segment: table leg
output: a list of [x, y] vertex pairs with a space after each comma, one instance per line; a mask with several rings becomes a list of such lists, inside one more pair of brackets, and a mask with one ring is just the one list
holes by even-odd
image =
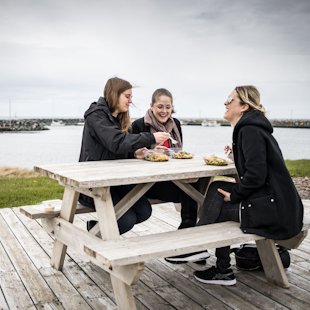
[[[115, 212], [112, 199], [110, 192], [110, 188], [107, 187], [97, 191], [94, 200], [100, 228], [101, 236], [103, 240], [114, 240], [120, 238]], [[134, 297], [131, 285], [127, 284], [110, 273], [111, 281], [117, 305], [119, 309], [130, 310], [136, 309]], [[138, 275], [139, 274], [138, 269], [142, 269], [135, 266], [134, 268]], [[126, 277], [126, 268], [123, 267], [124, 271], [124, 277]]]
[[112, 275], [111, 276], [111, 280], [115, 297], [118, 308], [118, 309], [123, 310], [135, 310], [136, 308], [135, 302], [133, 294], [131, 285], [126, 284], [118, 279]]
[[[69, 187], [65, 187], [62, 203], [60, 214], [60, 217], [69, 222], [72, 223], [73, 221], [76, 209], [78, 197], [79, 197], [79, 193]], [[58, 270], [62, 270], [66, 252], [67, 248], [67, 246], [61, 242], [56, 239], [55, 239], [52, 256], [51, 259], [51, 264], [54, 268]]]
[[263, 239], [261, 240], [257, 240], [256, 243], [259, 254], [264, 270], [265, 275], [267, 280], [281, 287], [288, 288], [289, 286], [288, 280], [285, 271], [280, 257], [274, 241], [267, 239]]
[[116, 218], [115, 211], [109, 187], [106, 187], [96, 191], [96, 196], [94, 199], [95, 206], [98, 218], [101, 237], [104, 240], [112, 240], [120, 238], [120, 236]]

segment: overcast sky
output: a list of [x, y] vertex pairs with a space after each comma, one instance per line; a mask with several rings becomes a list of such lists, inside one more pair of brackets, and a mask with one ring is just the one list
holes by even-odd
[[310, 118], [310, 0], [300, 0], [139, 0], [0, 0], [0, 117], [19, 117], [82, 117], [89, 104], [98, 99], [108, 78], [116, 76], [126, 79], [136, 86], [133, 90], [134, 105], [131, 109], [131, 116], [142, 117], [149, 105], [152, 93], [156, 88], [165, 87], [173, 93], [177, 117], [222, 117], [224, 110], [223, 102], [236, 85], [254, 84], [260, 89], [263, 105], [267, 108], [269, 118]]

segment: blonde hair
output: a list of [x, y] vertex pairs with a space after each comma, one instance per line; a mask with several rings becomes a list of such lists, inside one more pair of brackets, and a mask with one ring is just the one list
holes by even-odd
[[263, 113], [267, 112], [266, 111], [262, 104], [260, 102], [260, 94], [256, 87], [251, 85], [246, 85], [244, 86], [239, 86], [235, 87], [235, 91], [236, 91], [241, 101], [241, 104], [248, 104], [250, 109], [254, 109], [259, 111]]
[[[110, 110], [112, 114], [116, 109], [119, 103], [119, 98], [122, 93], [127, 90], [132, 88], [132, 86], [128, 81], [115, 77], [114, 78], [110, 78], [107, 82], [104, 89], [104, 93], [103, 94], [106, 100], [109, 110]], [[131, 123], [130, 118], [129, 111], [125, 112], [122, 112], [117, 115], [117, 117], [119, 121], [121, 126], [121, 130], [124, 132], [128, 132]]]

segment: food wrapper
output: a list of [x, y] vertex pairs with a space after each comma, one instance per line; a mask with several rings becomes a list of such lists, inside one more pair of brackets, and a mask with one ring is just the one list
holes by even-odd
[[211, 154], [203, 157], [204, 160], [207, 165], [221, 166], [225, 166], [229, 164], [231, 161], [229, 159], [225, 159], [217, 156], [215, 154]]
[[165, 153], [158, 150], [157, 151], [151, 150], [149, 150], [145, 152], [144, 157], [145, 160], [155, 162], [162, 162], [167, 161], [169, 160], [169, 156], [165, 154]]

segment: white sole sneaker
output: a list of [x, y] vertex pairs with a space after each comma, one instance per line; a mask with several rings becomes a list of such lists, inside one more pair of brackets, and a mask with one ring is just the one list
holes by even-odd
[[202, 252], [198, 252], [180, 255], [178, 256], [168, 257], [164, 259], [168, 262], [175, 263], [185, 263], [194, 262], [203, 261], [210, 257], [210, 254], [206, 251], [200, 251]]
[[197, 281], [207, 284], [211, 284], [227, 286], [231, 286], [236, 284], [237, 283], [236, 279], [228, 280], [204, 280], [195, 276], [194, 276]]

